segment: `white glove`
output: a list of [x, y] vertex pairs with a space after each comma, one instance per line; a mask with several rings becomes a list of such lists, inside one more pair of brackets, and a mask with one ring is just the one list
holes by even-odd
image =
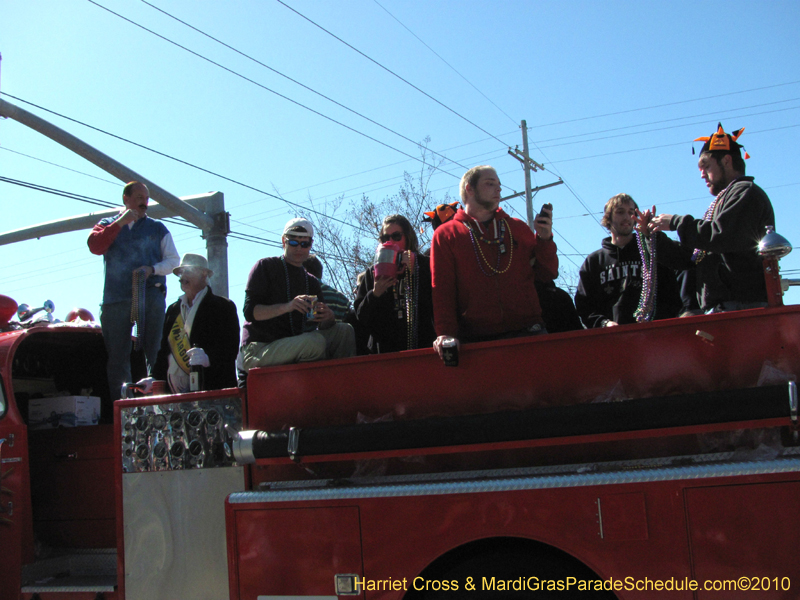
[[186, 353], [189, 358], [189, 366], [197, 366], [210, 367], [210, 361], [208, 356], [202, 348], [195, 347], [187, 350]]
[[148, 377], [141, 380], [135, 384], [140, 390], [142, 394], [146, 395], [150, 393], [152, 389], [153, 384], [156, 380], [152, 377]]

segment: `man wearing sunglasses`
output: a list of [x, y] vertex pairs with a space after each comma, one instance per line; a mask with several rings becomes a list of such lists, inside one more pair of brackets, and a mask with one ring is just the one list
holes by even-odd
[[355, 355], [355, 342], [353, 328], [347, 323], [336, 323], [333, 311], [322, 300], [320, 281], [303, 268], [303, 262], [308, 259], [313, 243], [313, 226], [307, 219], [297, 218], [289, 221], [284, 228], [282, 238], [283, 256], [260, 259], [251, 271], [247, 283], [244, 307], [245, 324], [243, 328], [242, 343], [238, 364], [245, 372], [252, 368], [347, 357]]

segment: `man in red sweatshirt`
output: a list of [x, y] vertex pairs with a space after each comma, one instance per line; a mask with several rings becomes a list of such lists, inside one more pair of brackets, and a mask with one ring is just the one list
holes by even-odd
[[434, 317], [437, 338], [434, 345], [441, 357], [443, 338], [452, 337], [459, 341], [472, 342], [546, 333], [534, 280], [551, 281], [558, 275], [558, 259], [552, 233], [551, 211], [545, 208], [536, 218], [533, 231], [525, 222], [511, 217], [499, 208], [501, 185], [496, 171], [491, 166], [479, 166], [471, 169], [461, 178], [460, 191], [464, 209], [459, 209], [454, 218], [436, 229], [432, 243], [432, 262]]

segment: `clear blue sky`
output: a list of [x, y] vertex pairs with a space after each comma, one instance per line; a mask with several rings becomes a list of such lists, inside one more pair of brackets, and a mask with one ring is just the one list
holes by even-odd
[[[772, 198], [780, 233], [800, 246], [798, 148], [800, 133], [800, 3], [795, 0], [671, 2], [405, 0], [284, 1], [295, 10], [435, 98], [435, 102], [275, 0], [216, 2], [197, 0], [152, 0], [152, 4], [257, 60], [416, 142], [430, 136], [430, 148], [450, 159], [430, 183], [437, 196], [456, 195], [463, 167], [491, 163], [500, 173], [506, 192], [524, 189], [523, 172], [506, 147], [521, 144], [520, 120], [527, 119], [533, 157], [549, 169], [533, 178], [539, 186], [563, 177], [566, 185], [542, 191], [534, 203], [552, 202], [562, 269], [573, 280], [585, 255], [598, 248], [604, 233], [597, 214], [610, 196], [627, 191], [643, 206], [655, 204], [660, 212], [702, 215], [712, 198], [699, 176], [690, 140], [713, 132], [720, 120], [727, 131], [747, 127], [741, 140], [752, 157], [746, 167]], [[397, 191], [404, 172], [418, 173], [416, 145], [335, 105], [138, 0], [6, 0], [0, 4], [1, 98], [47, 119], [181, 197], [216, 190], [224, 192], [234, 231], [275, 243], [295, 209], [267, 194], [278, 194], [296, 204], [317, 206], [339, 196], [381, 198]], [[84, 231], [0, 247], [0, 293], [35, 307], [52, 298], [60, 319], [75, 305], [97, 311], [102, 292], [102, 258], [89, 254]], [[122, 184], [76, 155], [13, 120], [0, 120], [0, 176], [116, 203], [121, 202]], [[1, 182], [2, 232], [101, 209], [74, 200]], [[256, 259], [278, 253], [274, 246], [229, 239], [230, 296], [241, 307], [247, 273]], [[180, 253], [205, 251], [198, 231], [170, 225]], [[249, 189], [86, 127], [67, 117], [248, 185]], [[781, 261], [784, 275], [800, 277], [800, 249]], [[269, 88], [361, 133], [346, 128], [264, 89]], [[524, 202], [515, 199], [506, 209], [524, 215]], [[168, 290], [170, 303], [180, 294], [174, 278]], [[785, 301], [800, 303], [800, 291], [794, 287]]]

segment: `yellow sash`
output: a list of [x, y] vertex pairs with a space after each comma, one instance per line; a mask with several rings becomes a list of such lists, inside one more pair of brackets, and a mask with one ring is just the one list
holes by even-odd
[[187, 374], [190, 373], [189, 358], [185, 352], [191, 347], [189, 339], [184, 330], [184, 323], [181, 315], [179, 312], [170, 330], [169, 337], [169, 344], [172, 355], [178, 366]]

